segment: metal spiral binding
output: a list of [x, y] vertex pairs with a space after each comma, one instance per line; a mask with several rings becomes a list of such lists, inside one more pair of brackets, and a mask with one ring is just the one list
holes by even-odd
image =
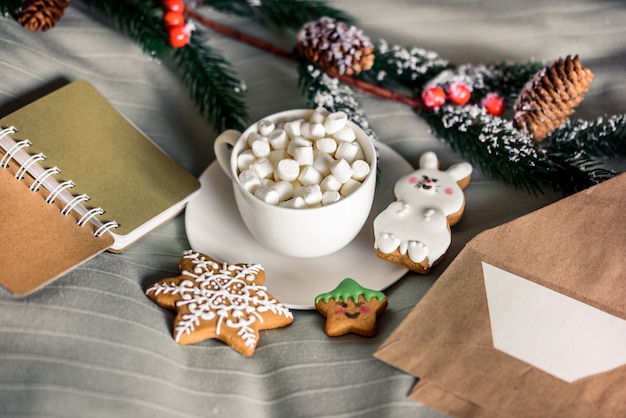
[[81, 227], [87, 223], [91, 218], [97, 215], [101, 215], [105, 213], [105, 212], [102, 208], [98, 207], [89, 210], [86, 214], [81, 217], [77, 223]]
[[57, 167], [55, 166], [47, 169], [37, 177], [31, 185], [30, 188], [31, 191], [36, 192], [38, 191], [40, 187], [47, 178], [53, 175], [55, 175], [60, 174], [61, 170]]
[[[9, 167], [9, 162], [13, 160], [21, 164], [15, 174], [15, 178], [20, 181], [23, 180], [26, 173], [32, 173], [30, 170], [32, 166], [47, 158], [43, 153], [34, 154], [29, 156], [23, 149], [32, 146], [31, 140], [25, 139], [14, 143], [9, 147], [7, 143], [0, 147], [9, 148], [3, 156], [0, 160], [0, 167], [5, 169]], [[111, 221], [104, 223], [100, 222], [96, 217], [105, 214], [104, 209], [98, 207], [90, 209], [85, 208], [86, 211], [77, 222], [78, 227], [82, 227], [94, 219], [97, 228], [93, 235], [95, 237], [99, 237], [105, 233], [120, 226], [116, 221]], [[54, 176], [61, 173], [61, 170], [55, 166], [45, 169], [41, 167], [42, 172], [38, 174], [29, 188], [33, 192], [38, 192], [40, 188], [49, 177]], [[75, 187], [75, 183], [71, 180], [66, 180], [56, 185], [45, 199], [46, 203], [51, 204], [66, 190]], [[60, 212], [65, 216], [69, 214], [78, 206], [83, 202], [90, 200], [89, 196], [85, 194], [81, 194], [72, 197], [66, 204]], [[0, 130], [0, 139], [5, 137], [18, 131], [14, 126]]]
[[13, 154], [19, 150], [19, 149], [27, 147], [29, 147], [33, 144], [27, 139], [25, 139], [14, 144], [7, 152], [0, 161], [0, 166], [5, 169], [8, 168], [8, 163], [12, 158]]
[[119, 224], [115, 221], [110, 221], [104, 224], [95, 231], [93, 235], [96, 237], [99, 237], [106, 232], [111, 230], [112, 229], [119, 227]]
[[46, 203], [51, 204], [55, 201], [56, 197], [65, 189], [67, 189], [75, 187], [75, 183], [70, 180], [68, 180], [61, 183], [53, 189], [49, 195], [46, 199]]
[[40, 153], [33, 155], [26, 161], [20, 166], [15, 175], [15, 178], [20, 181], [23, 180], [25, 174], [27, 173], [30, 166], [39, 161], [42, 161], [46, 159], [46, 157], [43, 153]]
[[90, 200], [89, 196], [85, 194], [79, 194], [81, 195], [74, 196], [72, 200], [69, 201], [66, 205], [61, 211], [61, 213], [65, 216], [67, 216], [73, 209], [78, 203], [83, 202]]

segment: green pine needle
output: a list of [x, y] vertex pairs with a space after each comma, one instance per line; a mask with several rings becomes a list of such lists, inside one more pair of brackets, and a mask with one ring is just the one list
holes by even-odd
[[360, 126], [372, 139], [378, 139], [376, 133], [370, 128], [368, 119], [355, 97], [354, 92], [350, 87], [342, 83], [337, 79], [328, 75], [314, 66], [303, 62], [299, 67], [299, 85], [304, 95], [308, 105], [312, 108], [323, 107], [332, 112], [336, 112], [341, 111], [347, 114], [348, 118]]
[[150, 0], [84, 0], [88, 5], [118, 26], [120, 30], [140, 45], [145, 52], [165, 61], [172, 61], [182, 81], [189, 90], [201, 113], [213, 126], [215, 130], [219, 132], [229, 128], [242, 130], [247, 124], [248, 115], [243, 99], [245, 87], [237, 78], [234, 70], [228, 62], [205, 44], [199, 31], [193, 31], [189, 44], [177, 50], [170, 45], [163, 24], [161, 6]]
[[0, 13], [6, 18], [12, 17], [16, 20], [23, 6], [23, 0], [2, 0], [0, 3]]
[[203, 43], [202, 36], [200, 32], [194, 32], [188, 45], [173, 52], [176, 70], [181, 79], [189, 90], [191, 96], [197, 104], [202, 115], [212, 122], [216, 131], [220, 132], [226, 129], [233, 129], [242, 130], [249, 124], [249, 117], [243, 99], [246, 89], [245, 85], [238, 79], [235, 72], [225, 59]]
[[433, 112], [423, 112], [422, 114], [436, 135], [444, 140], [456, 151], [460, 153], [474, 164], [479, 166], [484, 173], [513, 186], [524, 189], [533, 194], [543, 193], [546, 186], [556, 191], [561, 191], [566, 195], [582, 190], [592, 185], [612, 177], [615, 173], [601, 168], [599, 163], [583, 153], [571, 154], [552, 152], [533, 143], [529, 136], [514, 128], [510, 121], [489, 115], [478, 106], [445, 106]]
[[202, 6], [209, 6], [223, 13], [235, 15], [250, 18], [257, 21], [266, 26], [270, 26], [276, 28], [298, 31], [305, 23], [317, 20], [324, 16], [333, 18], [351, 24], [356, 20], [347, 13], [330, 6], [325, 1], [297, 0], [261, 0], [258, 6], [252, 6], [248, 0], [204, 0]]
[[371, 69], [360, 74], [360, 78], [389, 89], [407, 89], [413, 92], [419, 92], [427, 81], [441, 72], [452, 67], [449, 61], [441, 57], [437, 53], [420, 48], [408, 48], [397, 45], [390, 45], [382, 39], [376, 46], [374, 63]]
[[557, 152], [568, 155], [572, 155], [583, 152], [590, 156], [599, 157], [612, 157], [617, 156], [626, 157], [626, 115], [618, 115], [608, 116], [606, 115], [594, 121], [577, 120], [575, 121], [568, 121], [551, 133], [544, 143], [544, 147], [556, 153]]

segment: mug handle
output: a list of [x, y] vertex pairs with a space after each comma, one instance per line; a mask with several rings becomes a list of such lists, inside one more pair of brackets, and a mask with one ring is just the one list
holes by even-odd
[[231, 177], [230, 160], [233, 148], [237, 140], [241, 136], [241, 132], [234, 130], [226, 130], [219, 135], [215, 140], [214, 145], [214, 153], [219, 164], [223, 171], [227, 174], [229, 178]]

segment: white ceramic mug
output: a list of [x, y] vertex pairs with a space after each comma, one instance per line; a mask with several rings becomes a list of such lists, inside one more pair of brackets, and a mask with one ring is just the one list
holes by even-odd
[[[370, 165], [370, 173], [358, 188], [348, 196], [334, 203], [324, 206], [309, 208], [290, 208], [268, 204], [245, 189], [238, 177], [237, 155], [247, 148], [247, 139], [250, 133], [257, 130], [258, 122], [254, 123], [242, 133], [234, 130], [228, 130], [219, 135], [214, 144], [214, 148], [217, 160], [224, 172], [231, 178], [235, 197], [239, 212], [248, 230], [262, 244], [281, 254], [301, 258], [321, 257], [336, 252], [350, 243], [360, 232], [371, 210], [375, 193], [377, 160], [375, 147], [369, 136], [355, 123], [348, 121], [349, 125], [356, 134], [356, 140], [362, 149], [365, 159]], [[309, 109], [296, 109], [278, 113], [262, 118], [278, 124], [299, 119], [308, 120], [315, 110]]]

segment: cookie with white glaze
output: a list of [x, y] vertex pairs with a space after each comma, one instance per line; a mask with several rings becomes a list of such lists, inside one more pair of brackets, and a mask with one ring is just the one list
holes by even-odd
[[183, 345], [196, 343], [212, 338], [221, 340], [243, 355], [251, 356], [254, 352], [258, 342], [261, 330], [277, 328], [289, 325], [293, 322], [293, 316], [289, 309], [273, 297], [264, 285], [266, 273], [260, 264], [230, 264], [216, 260], [204, 254], [187, 250], [180, 259], [179, 268], [180, 276], [160, 280], [146, 290], [147, 296], [161, 307], [176, 311], [174, 322], [173, 336], [176, 342]]
[[429, 273], [432, 267], [441, 262], [451, 243], [451, 226], [459, 222], [463, 214], [465, 206], [465, 198], [463, 190], [469, 183], [473, 166], [465, 162], [454, 164], [445, 171], [440, 170], [438, 158], [433, 152], [426, 152], [421, 156], [419, 169], [400, 178], [394, 186], [394, 201], [374, 219], [375, 250], [379, 258], [405, 266], [411, 270], [424, 275]]

